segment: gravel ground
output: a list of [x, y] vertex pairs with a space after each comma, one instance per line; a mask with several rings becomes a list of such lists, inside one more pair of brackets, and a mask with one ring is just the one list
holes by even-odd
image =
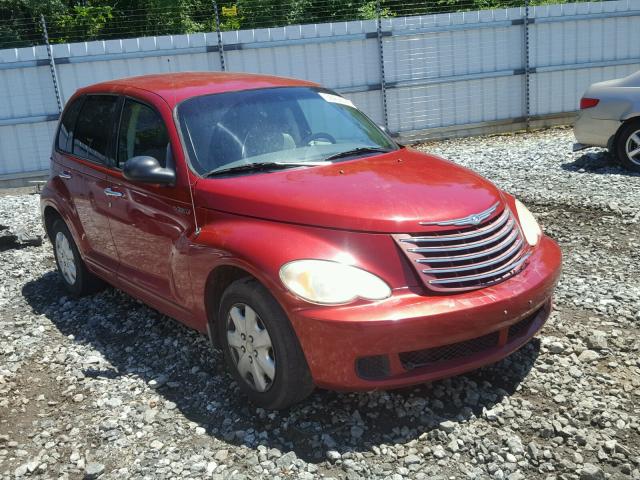
[[[566, 259], [552, 317], [537, 339], [498, 364], [455, 378], [401, 391], [352, 394], [318, 391], [306, 401], [285, 412], [269, 412], [249, 406], [223, 371], [219, 352], [212, 352], [205, 339], [116, 290], [77, 300], [66, 297], [56, 272], [50, 244], [5, 246], [0, 257], [0, 477], [117, 478], [392, 478], [438, 479], [442, 478], [545, 479], [640, 479], [640, 268], [640, 177], [621, 170], [601, 151], [571, 154], [571, 130], [555, 129], [531, 134], [465, 139], [425, 145], [426, 149], [479, 171], [530, 205], [548, 233], [561, 243]], [[0, 196], [0, 223], [41, 235], [37, 195]]]

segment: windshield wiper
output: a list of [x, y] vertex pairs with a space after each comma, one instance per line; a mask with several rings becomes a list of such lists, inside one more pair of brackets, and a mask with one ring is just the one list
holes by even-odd
[[210, 177], [239, 172], [246, 172], [276, 169], [281, 169], [299, 166], [307, 166], [326, 165], [331, 162], [326, 161], [322, 161], [318, 162], [258, 162], [239, 165], [231, 167], [219, 167], [208, 172], [203, 175], [205, 177]]
[[341, 158], [367, 153], [386, 153], [392, 151], [391, 149], [380, 147], [360, 147], [337, 153], [330, 156], [324, 160], [329, 161]]

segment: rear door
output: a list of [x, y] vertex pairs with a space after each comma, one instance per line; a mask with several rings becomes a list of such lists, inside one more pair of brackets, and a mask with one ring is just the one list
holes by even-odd
[[112, 199], [108, 196], [108, 186], [106, 172], [108, 166], [113, 163], [113, 146], [112, 135], [120, 98], [115, 95], [86, 95], [77, 100], [72, 107], [77, 110], [72, 130], [70, 124], [61, 123], [55, 159], [61, 166], [60, 178], [64, 179], [72, 203], [79, 240], [84, 259], [93, 270], [97, 270], [107, 279], [114, 276], [117, 269], [118, 259], [116, 248], [110, 230], [108, 210]]
[[143, 100], [126, 97], [122, 106], [119, 129], [116, 135], [116, 163], [107, 176], [110, 188], [119, 195], [113, 202], [109, 213], [111, 229], [119, 256], [118, 278], [139, 296], [156, 305], [160, 304], [163, 311], [179, 318], [183, 316], [176, 311], [187, 307], [190, 294], [190, 281], [187, 259], [188, 233], [193, 232], [193, 214], [187, 187], [179, 184], [166, 186], [127, 181], [122, 174], [122, 167], [127, 160], [135, 156], [151, 156], [157, 159], [162, 166], [176, 169], [174, 158], [175, 142], [171, 142], [166, 120], [170, 122], [171, 114], [167, 105], [160, 103], [166, 118], [160, 112], [158, 106]]

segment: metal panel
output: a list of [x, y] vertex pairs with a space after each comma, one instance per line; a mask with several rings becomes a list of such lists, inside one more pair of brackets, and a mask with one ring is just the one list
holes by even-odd
[[0, 175], [27, 172], [48, 169], [52, 143], [57, 122], [42, 122], [0, 126]]
[[488, 78], [397, 89], [389, 89], [388, 95], [390, 131], [407, 135], [412, 131], [473, 123], [488, 122], [503, 119], [517, 118], [524, 116], [522, 97], [522, 76]]
[[[507, 130], [525, 117], [524, 42], [524, 8], [510, 8], [484, 11], [386, 18], [380, 21], [384, 63], [389, 129], [407, 138], [420, 138], [479, 129], [484, 125]], [[616, 0], [612, 1], [538, 6], [530, 8], [530, 113], [536, 117], [574, 111], [582, 93], [592, 82], [624, 76], [640, 68], [640, 0]], [[376, 20], [302, 25], [227, 32], [221, 34], [227, 70], [275, 74], [312, 80], [343, 93], [381, 125], [385, 120], [382, 109], [380, 56]], [[56, 63], [63, 102], [78, 88], [100, 81], [129, 76], [174, 71], [221, 71], [221, 65], [217, 32], [54, 45], [52, 51]], [[0, 175], [47, 169], [57, 109], [45, 46], [0, 50]]]
[[628, 75], [640, 69], [640, 0], [538, 6], [531, 9], [535, 22], [530, 28], [531, 65], [535, 72], [531, 77], [531, 113], [537, 116], [576, 110], [581, 96], [591, 83]]
[[414, 131], [519, 117], [523, 116], [522, 81], [519, 75], [523, 67], [522, 25], [511, 21], [520, 15], [520, 8], [511, 10], [471, 12], [422, 16], [410, 22], [392, 19], [392, 34], [384, 39], [385, 57], [385, 72], [388, 85], [389, 130], [408, 137]]

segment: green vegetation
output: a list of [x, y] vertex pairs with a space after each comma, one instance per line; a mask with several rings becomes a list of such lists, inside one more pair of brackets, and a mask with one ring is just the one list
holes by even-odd
[[[27, 46], [44, 43], [39, 18], [44, 15], [51, 42], [57, 43], [212, 31], [216, 28], [214, 9], [214, 0], [0, 0], [0, 48]], [[225, 30], [279, 26], [294, 24], [325, 22], [377, 18], [376, 0], [218, 0], [221, 28]], [[525, 0], [381, 0], [381, 15], [385, 17], [521, 6]], [[552, 0], [536, 0], [532, 3], [548, 3]], [[566, 0], [558, 0], [552, 3], [561, 3]]]

